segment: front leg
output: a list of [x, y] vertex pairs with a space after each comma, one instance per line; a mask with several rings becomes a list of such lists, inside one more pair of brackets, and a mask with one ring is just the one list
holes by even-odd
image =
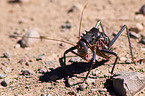
[[91, 63], [92, 63], [90, 68], [83, 82], [87, 80], [89, 74], [95, 64], [96, 56], [96, 49], [94, 49], [93, 54], [93, 59]]

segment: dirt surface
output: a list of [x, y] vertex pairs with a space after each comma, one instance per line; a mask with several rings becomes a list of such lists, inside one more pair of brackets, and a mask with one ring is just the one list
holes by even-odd
[[[101, 58], [97, 56], [99, 62], [97, 62], [95, 67], [91, 71], [88, 81], [89, 85], [82, 92], [79, 84], [73, 85], [84, 80], [80, 77], [85, 77], [90, 64], [82, 60], [81, 63], [67, 62], [67, 66], [68, 72], [73, 74], [76, 76], [70, 77], [67, 81], [64, 77], [61, 66], [61, 58], [65, 50], [73, 46], [71, 45], [59, 42], [43, 40], [37, 43], [30, 47], [26, 48], [15, 48], [16, 45], [19, 39], [10, 38], [9, 36], [15, 32], [20, 34], [24, 34], [28, 30], [32, 30], [34, 27], [39, 29], [39, 34], [52, 38], [71, 42], [75, 44], [78, 40], [79, 33], [78, 32], [80, 19], [80, 15], [83, 7], [85, 3], [85, 0], [30, 0], [29, 2], [21, 3], [10, 3], [6, 0], [0, 0], [0, 56], [1, 54], [0, 63], [0, 74], [5, 74], [7, 77], [0, 79], [0, 83], [1, 82], [6, 79], [8, 82], [6, 87], [0, 85], [0, 94], [4, 96], [19, 96], [23, 95], [28, 96], [63, 96], [67, 95], [86, 96], [98, 95], [107, 96], [115, 93], [108, 92], [104, 84], [111, 74], [110, 73], [115, 57], [112, 56], [111, 60], [104, 63]], [[111, 39], [114, 37], [112, 34], [119, 31], [122, 25], [126, 25], [130, 27], [137, 23], [143, 24], [145, 29], [145, 16], [141, 14], [136, 14], [139, 10], [144, 3], [145, 5], [145, 0], [88, 0], [88, 5], [84, 12], [83, 16], [81, 32], [87, 31], [94, 27], [97, 22], [97, 20], [101, 20], [105, 30], [105, 32]], [[132, 71], [139, 72], [145, 75], [145, 63], [135, 65], [134, 63], [128, 64], [125, 63], [125, 59], [130, 59], [130, 57], [127, 36], [125, 30], [118, 39], [113, 46], [115, 48], [114, 50], [119, 56], [121, 58], [115, 68], [114, 72], [123, 71]], [[136, 34], [140, 35], [138, 39], [131, 38], [132, 47], [135, 59], [145, 58], [145, 45], [138, 42], [141, 40], [141, 35], [145, 35], [145, 30], [143, 30]], [[67, 22], [71, 23], [71, 28], [65, 29], [61, 27]], [[12, 55], [9, 61], [8, 58], [3, 58], [3, 53], [7, 52]], [[40, 54], [44, 54], [44, 59], [37, 61], [36, 59]], [[141, 96], [145, 95], [145, 89], [137, 95]], [[20, 72], [23, 70], [28, 70], [28, 72]], [[72, 86], [68, 87], [70, 83]], [[56, 82], [52, 81], [56, 79]], [[67, 55], [72, 55], [71, 53]], [[66, 59], [69, 60], [70, 58]]]

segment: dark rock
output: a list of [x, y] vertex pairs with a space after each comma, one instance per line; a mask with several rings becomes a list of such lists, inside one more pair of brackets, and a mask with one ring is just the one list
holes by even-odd
[[118, 96], [133, 96], [138, 92], [142, 90], [140, 89], [143, 89], [145, 85], [145, 76], [137, 72], [117, 72], [119, 73], [115, 73], [112, 77], [113, 81], [113, 88], [115, 91], [117, 95]]
[[2, 86], [7, 87], [7, 86], [9, 82], [8, 81], [4, 79], [1, 83]]
[[143, 5], [140, 10], [140, 13], [144, 15], [145, 15], [145, 5]]
[[138, 42], [144, 44], [145, 44], [145, 36], [142, 35], [141, 37], [142, 37], [140, 41]]
[[25, 65], [29, 66], [31, 63], [30, 62], [26, 62]]

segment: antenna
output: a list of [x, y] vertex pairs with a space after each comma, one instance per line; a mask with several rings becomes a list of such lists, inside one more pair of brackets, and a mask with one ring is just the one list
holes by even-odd
[[81, 13], [81, 16], [79, 26], [79, 36], [80, 38], [80, 33], [81, 29], [82, 21], [84, 11], [87, 6], [88, 2], [86, 0], [86, 4], [85, 4]]
[[61, 40], [49, 38], [45, 36], [35, 37], [27, 37], [19, 36], [19, 35], [15, 37], [18, 37], [28, 38], [39, 39], [44, 39], [49, 40], [62, 42], [68, 44], [75, 46], [75, 44], [71, 43], [70, 42]]

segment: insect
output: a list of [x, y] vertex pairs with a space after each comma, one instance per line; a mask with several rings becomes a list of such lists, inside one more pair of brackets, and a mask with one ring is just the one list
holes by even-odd
[[[130, 40], [129, 31], [126, 25], [124, 25], [115, 37], [111, 40], [109, 38], [105, 33], [103, 28], [103, 24], [102, 26], [101, 21], [98, 21], [95, 27], [91, 28], [90, 31], [86, 31], [85, 34], [83, 34], [80, 38], [80, 39], [77, 43], [77, 45], [70, 48], [64, 52], [64, 59], [65, 69], [66, 67], [66, 54], [70, 52], [71, 52], [84, 59], [89, 62], [92, 62], [91, 66], [84, 80], [85, 81], [88, 77], [89, 74], [95, 63], [96, 57], [96, 55], [98, 55], [108, 60], [110, 59], [111, 55], [114, 55], [116, 58], [114, 62], [113, 68], [112, 69], [111, 73], [112, 75], [117, 61], [119, 57], [118, 57], [117, 53], [116, 53], [112, 51], [112, 46], [123, 31], [126, 29], [128, 35], [128, 39], [129, 43], [130, 51], [132, 59], [132, 61], [134, 61], [134, 57], [133, 56], [131, 44]], [[87, 59], [88, 53], [88, 49], [92, 49], [91, 50], [93, 54], [93, 56], [92, 61]], [[104, 32], [100, 32], [98, 28], [99, 25], [101, 25], [101, 27], [103, 31]], [[77, 49], [77, 53], [73, 51], [73, 50]]]
[[[96, 27], [91, 28], [90, 30], [85, 32], [86, 33], [81, 35], [83, 36], [80, 36], [81, 23], [82, 19], [82, 15], [86, 6], [84, 6], [81, 16], [79, 31], [79, 37], [80, 37], [78, 41], [75, 45], [66, 41], [54, 39], [50, 39], [42, 36], [38, 39], [45, 39], [49, 40], [58, 41], [66, 43], [73, 45], [74, 45], [74, 46], [66, 50], [64, 53], [63, 60], [64, 58], [64, 68], [65, 72], [67, 70], [66, 67], [66, 55], [70, 52], [71, 52], [76, 55], [86, 60], [87, 61], [92, 63], [85, 78], [84, 79], [85, 82], [89, 75], [89, 74], [93, 67], [95, 63], [96, 59], [96, 55], [100, 56], [108, 60], [109, 60], [112, 55], [114, 55], [116, 58], [113, 65], [111, 72], [112, 75], [116, 64], [119, 57], [118, 57], [117, 53], [112, 50], [113, 49], [112, 46], [118, 38], [122, 32], [126, 29], [127, 34], [129, 43], [130, 52], [132, 60], [133, 62], [134, 60], [134, 59], [131, 45], [129, 31], [126, 25], [123, 26], [115, 37], [111, 40], [110, 41], [109, 37], [105, 34], [103, 26], [100, 20], [98, 20], [95, 26]], [[92, 58], [90, 61], [88, 58], [88, 49], [92, 49], [91, 50], [93, 54]], [[102, 33], [99, 29], [99, 25], [101, 27], [102, 31]], [[30, 38], [36, 38], [34, 37], [27, 37]], [[77, 52], [73, 51], [77, 49]]]

